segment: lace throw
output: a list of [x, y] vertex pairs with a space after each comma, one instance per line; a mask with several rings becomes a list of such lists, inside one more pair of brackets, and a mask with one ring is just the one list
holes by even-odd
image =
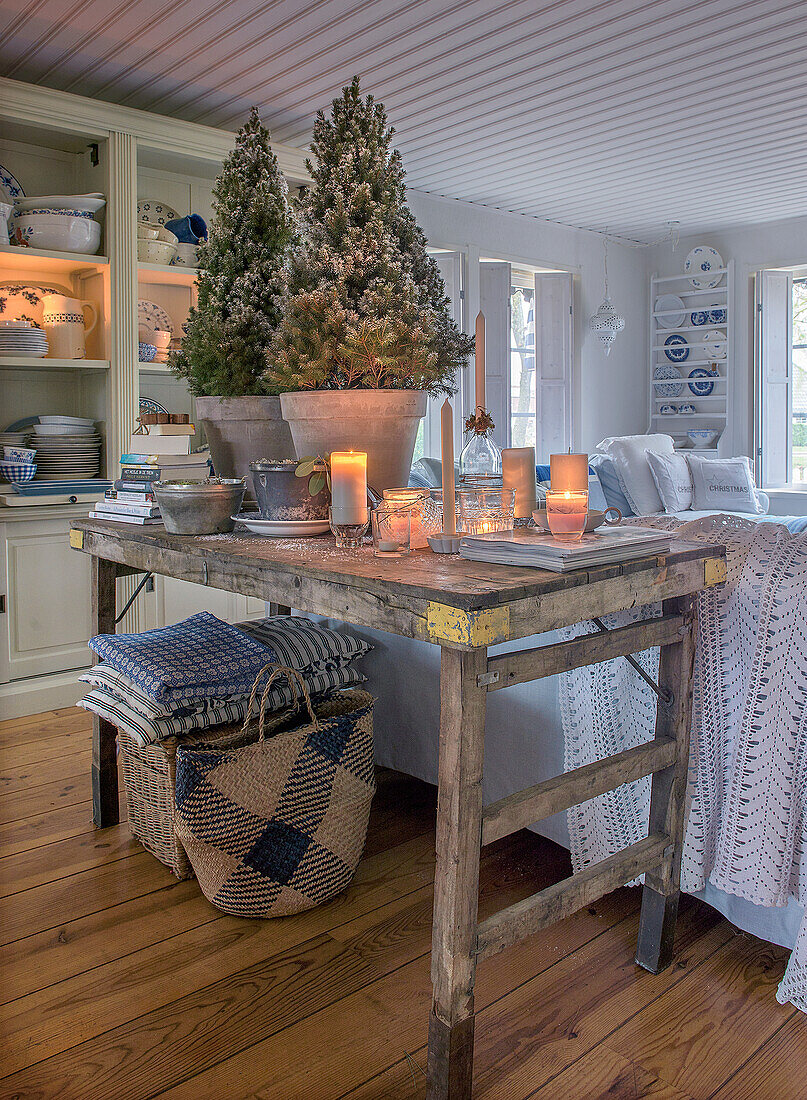
[[[734, 517], [714, 516], [685, 524], [670, 517], [638, 520], [643, 525], [679, 530], [686, 539], [727, 545], [727, 585], [702, 592], [698, 598], [699, 641], [695, 664], [687, 824], [682, 866], [682, 888], [695, 893], [707, 883], [762, 906], [786, 906], [791, 897], [807, 906], [807, 548], [807, 538], [776, 524], [758, 524]], [[652, 738], [655, 720], [655, 695], [625, 660], [618, 659], [561, 675], [560, 698], [567, 770], [616, 753]], [[575, 871], [598, 861], [647, 835], [650, 785], [649, 776], [567, 811]], [[776, 999], [807, 1011], [807, 921], [805, 917]], [[608, 617], [609, 628], [661, 613], [660, 604]], [[658, 668], [658, 649], [636, 656], [654, 678]], [[566, 631], [568, 637], [595, 629], [589, 622]]]

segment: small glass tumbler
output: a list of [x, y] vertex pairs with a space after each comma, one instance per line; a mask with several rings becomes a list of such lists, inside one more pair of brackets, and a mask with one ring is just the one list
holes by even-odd
[[369, 526], [369, 517], [363, 523], [334, 523], [332, 515], [332, 508], [329, 507], [329, 523], [331, 530], [335, 537], [337, 549], [358, 549], [362, 547], [364, 538]]
[[373, 552], [375, 556], [388, 558], [405, 556], [410, 550], [412, 522], [412, 507], [395, 507], [382, 504], [375, 508], [371, 513]]
[[547, 522], [552, 536], [559, 541], [570, 542], [581, 541], [585, 529], [588, 512], [588, 490], [564, 491], [547, 489], [546, 494], [546, 504]]
[[412, 514], [410, 534], [410, 545], [412, 550], [425, 549], [428, 545], [423, 521], [424, 515], [424, 509], [429, 496], [429, 489], [408, 487], [406, 488], [388, 488], [383, 490], [384, 503], [399, 508], [406, 507]]
[[472, 535], [511, 531], [514, 527], [515, 489], [507, 488], [478, 488], [458, 490], [462, 533]]

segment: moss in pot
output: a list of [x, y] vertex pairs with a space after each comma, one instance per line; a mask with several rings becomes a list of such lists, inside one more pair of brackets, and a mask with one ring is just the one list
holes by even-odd
[[358, 77], [333, 104], [329, 118], [320, 111], [314, 125], [313, 160], [307, 164], [315, 184], [300, 205], [308, 233], [293, 255], [286, 313], [272, 340], [264, 384], [278, 394], [298, 454], [328, 454], [335, 450], [360, 450], [368, 453], [368, 481], [378, 489], [406, 486], [419, 424], [426, 411], [427, 397], [453, 393], [456, 374], [473, 349], [473, 339], [457, 329], [436, 262], [427, 254], [425, 237], [405, 203], [404, 170], [382, 105], [361, 96]]

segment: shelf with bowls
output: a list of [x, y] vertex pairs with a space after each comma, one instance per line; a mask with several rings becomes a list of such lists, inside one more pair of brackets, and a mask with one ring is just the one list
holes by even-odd
[[109, 266], [109, 259], [102, 255], [91, 255], [33, 248], [24, 246], [0, 244], [0, 270], [27, 275], [38, 272], [53, 274], [71, 275], [77, 273], [96, 272]]
[[138, 266], [138, 281], [143, 284], [160, 285], [174, 285], [192, 287], [196, 284], [197, 268], [180, 265], [170, 265], [140, 262]]
[[[714, 248], [703, 244], [691, 250], [684, 263], [684, 270], [678, 275], [653, 275], [650, 281], [649, 330], [648, 356], [650, 381], [649, 394], [649, 431], [677, 433], [680, 441], [689, 423], [693, 430], [713, 429], [716, 437], [705, 447], [695, 448], [687, 444], [676, 445], [711, 455], [717, 454], [729, 417], [731, 398], [730, 378], [733, 342], [732, 323], [732, 297], [733, 261], [726, 264]], [[663, 406], [688, 405], [687, 412], [661, 412]]]
[[42, 358], [35, 358], [28, 356], [0, 356], [0, 370], [21, 370], [99, 372], [108, 371], [110, 367], [110, 360]]

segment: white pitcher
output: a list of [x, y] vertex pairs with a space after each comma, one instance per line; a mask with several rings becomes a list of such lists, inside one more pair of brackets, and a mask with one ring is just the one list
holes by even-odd
[[[97, 313], [95, 308], [90, 302], [72, 298], [58, 294], [45, 294], [43, 298], [43, 322], [49, 345], [48, 358], [75, 359], [86, 358], [85, 336], [93, 331], [97, 323]], [[88, 325], [85, 316], [86, 309], [90, 311], [90, 320]]]

